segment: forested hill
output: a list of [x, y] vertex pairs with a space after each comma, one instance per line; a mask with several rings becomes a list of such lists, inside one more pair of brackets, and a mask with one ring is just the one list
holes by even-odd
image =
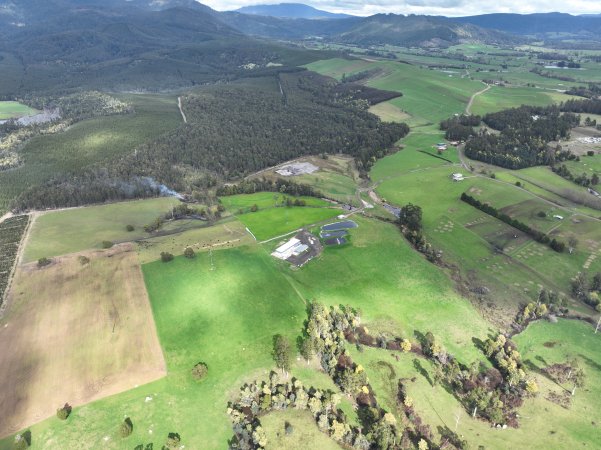
[[340, 153], [353, 155], [361, 172], [365, 173], [376, 160], [394, 149], [394, 144], [410, 130], [405, 124], [384, 123], [367, 111], [369, 104], [400, 95], [394, 91], [389, 93], [347, 83], [343, 84], [310, 72], [300, 72], [262, 78], [226, 85], [208, 86], [184, 97], [183, 106], [189, 122], [139, 148], [123, 159], [101, 166], [90, 167], [84, 174], [62, 176], [40, 187], [31, 188], [20, 197], [15, 205], [18, 209], [71, 206], [137, 196], [157, 195], [145, 181], [150, 177], [180, 192], [186, 192], [197, 198], [204, 198], [207, 191], [224, 181], [235, 181], [248, 174], [299, 156]]
[[522, 15], [520, 14], [502, 13], [454, 18], [453, 20], [462, 23], [467, 23], [490, 29], [494, 29], [516, 34], [527, 35], [532, 35], [550, 33], [566, 33], [573, 34], [584, 33], [597, 34], [598, 39], [601, 32], [601, 16], [575, 16], [563, 13], [539, 13]]
[[24, 0], [18, 4], [1, 0], [2, 10], [0, 28], [0, 71], [4, 75], [0, 87], [0, 95], [13, 96], [32, 92], [86, 88], [120, 90], [164, 90], [245, 77], [254, 77], [287, 69], [323, 57], [315, 52], [285, 47], [277, 44], [249, 38], [220, 19], [217, 12], [192, 0], [163, 1], [161, 10], [148, 6], [158, 4], [147, 0], [128, 2], [121, 0], [82, 0]]
[[500, 44], [505, 43], [515, 43], [517, 38], [495, 30], [489, 30], [470, 24], [457, 23], [452, 19], [441, 17], [411, 15], [407, 16], [391, 14], [379, 14], [365, 18], [348, 30], [335, 37], [335, 39], [342, 42], [367, 45], [382, 44], [429, 47], [443, 47], [467, 42], [494, 43]]

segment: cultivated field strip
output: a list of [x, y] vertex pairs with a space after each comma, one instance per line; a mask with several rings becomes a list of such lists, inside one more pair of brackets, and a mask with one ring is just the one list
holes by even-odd
[[0, 307], [2, 304], [5, 296], [5, 292], [9, 285], [10, 279], [18, 252], [20, 243], [29, 221], [29, 216], [24, 215], [9, 218], [0, 223]]

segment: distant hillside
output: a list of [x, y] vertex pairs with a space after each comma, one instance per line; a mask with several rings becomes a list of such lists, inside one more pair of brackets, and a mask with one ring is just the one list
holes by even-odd
[[192, 0], [170, 0], [159, 2], [152, 0], [23, 0], [16, 2], [0, 0], [0, 73], [7, 74], [0, 82], [0, 95], [31, 91], [46, 91], [54, 89], [107, 88], [118, 90], [162, 90], [289, 70], [299, 70], [294, 67], [318, 58], [315, 53], [249, 38], [223, 21], [219, 13]]
[[486, 29], [467, 23], [458, 23], [451, 19], [440, 17], [411, 15], [407, 16], [391, 14], [378, 14], [364, 19], [346, 31], [333, 38], [342, 42], [366, 45], [387, 44], [407, 46], [444, 47], [461, 43], [509, 43], [517, 40], [513, 37], [501, 32]]
[[339, 19], [353, 17], [349, 15], [333, 13], [317, 9], [307, 5], [299, 3], [279, 3], [281, 4], [258, 5], [239, 8], [236, 12], [246, 14], [285, 18], [320, 19]]
[[361, 22], [364, 18], [352, 17], [346, 19], [330, 20], [319, 19], [285, 18], [246, 14], [235, 12], [225, 12], [220, 14], [220, 19], [237, 30], [245, 34], [277, 39], [303, 39], [313, 37], [330, 37], [346, 31], [356, 24]]
[[584, 34], [599, 39], [601, 31], [601, 16], [574, 16], [569, 14], [559, 13], [541, 13], [524, 15], [516, 14], [490, 14], [475, 16], [456, 18], [452, 20], [462, 23], [466, 23], [475, 25], [489, 29], [494, 29], [522, 35], [535, 35], [549, 33], [568, 33], [573, 35]]
[[469, 24], [459, 23], [443, 17], [385, 14], [380, 14], [368, 17], [353, 17], [335, 20], [295, 19], [244, 14], [237, 12], [222, 13], [220, 18], [230, 26], [245, 34], [280, 39], [301, 39], [319, 37], [327, 41], [363, 45], [389, 44], [393, 45], [410, 46], [444, 47], [461, 43], [496, 43], [507, 44], [517, 42], [520, 38], [497, 31], [486, 29]]

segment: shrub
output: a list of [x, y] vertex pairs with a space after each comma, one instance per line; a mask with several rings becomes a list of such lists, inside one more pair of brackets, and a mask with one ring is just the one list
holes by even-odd
[[56, 413], [57, 417], [61, 420], [66, 420], [69, 416], [72, 410], [72, 407], [67, 403], [65, 403], [65, 405], [57, 410]]
[[161, 252], [160, 257], [161, 255], [161, 261], [164, 262], [169, 262], [173, 260], [174, 258], [173, 254], [172, 254], [168, 252]]
[[83, 255], [78, 256], [78, 258], [79, 263], [83, 266], [86, 265], [90, 263], [90, 259], [87, 257]]
[[193, 367], [192, 371], [192, 375], [195, 380], [200, 380], [204, 378], [207, 375], [208, 371], [208, 367], [205, 363], [201, 362], [199, 362]]
[[129, 224], [126, 227], [126, 231], [131, 232], [135, 230], [135, 227], [133, 225]]
[[184, 251], [184, 256], [187, 258], [191, 259], [195, 257], [195, 253], [192, 247], [186, 247]]
[[516, 181], [515, 184], [515, 186], [520, 187], [522, 187], [522, 183], [520, 181]]
[[587, 155], [590, 156], [594, 156], [595, 152], [593, 150], [589, 150], [588, 152], [587, 150]]
[[133, 424], [130, 418], [128, 417], [123, 420], [120, 426], [120, 433], [121, 437], [125, 438], [129, 436], [133, 431]]
[[31, 433], [29, 430], [22, 433], [16, 435], [13, 443], [12, 450], [23, 450], [29, 448], [31, 444]]
[[51, 259], [44, 257], [43, 257], [38, 260], [37, 265], [39, 268], [44, 267], [52, 263]]
[[253, 204], [250, 209], [251, 212], [255, 212], [259, 209], [257, 204]]
[[539, 211], [537, 214], [537, 216], [541, 218], [544, 218], [548, 215], [543, 211]]
[[284, 425], [286, 435], [291, 435], [293, 432], [293, 426], [287, 421], [285, 421], [285, 427]]
[[169, 433], [167, 440], [164, 447], [166, 449], [175, 449], [179, 447], [181, 440], [179, 433], [175, 433], [171, 432], [173, 433]]
[[107, 249], [111, 248], [114, 245], [113, 242], [109, 241], [102, 241], [102, 248]]

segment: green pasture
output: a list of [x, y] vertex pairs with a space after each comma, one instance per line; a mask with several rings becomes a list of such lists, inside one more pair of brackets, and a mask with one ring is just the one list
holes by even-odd
[[[412, 336], [414, 330], [444, 328], [448, 331], [441, 338], [449, 349], [467, 359], [478, 358], [478, 353], [470, 340], [470, 336], [487, 334], [488, 327], [468, 302], [457, 295], [446, 275], [412, 250], [393, 225], [357, 218], [360, 227], [352, 231], [352, 246], [326, 250], [321, 257], [295, 272], [272, 258], [263, 248], [255, 246], [200, 253], [192, 260], [180, 257], [168, 263], [158, 261], [142, 266], [169, 374], [159, 381], [83, 406], [77, 406], [66, 424], [53, 417], [32, 427], [34, 450], [71, 448], [76, 443], [82, 449], [104, 448], [111, 449], [132, 448], [139, 443], [161, 445], [168, 432], [176, 431], [182, 435], [182, 443], [191, 448], [201, 442], [203, 448], [226, 448], [226, 441], [231, 435], [231, 427], [225, 412], [228, 402], [245, 381], [266, 376], [273, 365], [270, 353], [272, 334], [282, 333], [292, 340], [299, 334], [306, 316], [306, 300], [314, 299], [330, 304], [350, 304], [361, 309], [363, 320], [374, 329]], [[291, 371], [307, 385], [331, 389], [333, 385], [326, 375], [300, 360]], [[189, 374], [191, 367], [198, 361], [205, 361], [210, 369], [207, 379], [200, 383], [193, 382]], [[118, 425], [126, 414], [134, 422], [134, 434], [125, 441], [118, 437]], [[346, 399], [340, 406], [355, 421], [351, 406]], [[0, 441], [0, 450], [9, 448], [9, 440]], [[466, 317], [473, 317], [468, 326], [462, 320]], [[387, 270], [382, 270], [382, 261], [386, 261]]]
[[327, 197], [343, 202], [348, 202], [354, 198], [357, 185], [354, 179], [347, 175], [338, 172], [324, 171], [321, 170], [312, 174], [304, 174], [295, 178], [297, 182], [310, 185]]
[[483, 115], [490, 112], [494, 112], [523, 105], [541, 106], [545, 106], [567, 100], [572, 97], [558, 92], [546, 91], [540, 89], [521, 87], [507, 87], [493, 86], [488, 91], [477, 96], [474, 101], [471, 110], [473, 114]]
[[[450, 350], [467, 359], [477, 358], [478, 354], [470, 339], [472, 335], [486, 334], [488, 328], [471, 304], [456, 293], [452, 283], [440, 269], [428, 262], [410, 247], [394, 225], [353, 216], [359, 227], [351, 230], [351, 245], [340, 248], [326, 248], [317, 261], [312, 261], [297, 272], [282, 265], [282, 270], [303, 298], [309, 300], [314, 299], [330, 305], [347, 304], [362, 310], [362, 322], [367, 323], [374, 334], [380, 331], [413, 338], [415, 331], [445, 329], [440, 338]], [[463, 317], [471, 317], [469, 323], [464, 322]]]
[[458, 163], [457, 151], [451, 147], [440, 155], [436, 154], [435, 145], [440, 142], [444, 142], [444, 132], [438, 132], [427, 133], [421, 132], [411, 132], [407, 137], [401, 140], [402, 150], [377, 161], [370, 171], [370, 176], [373, 181], [377, 182], [402, 175], [412, 172], [421, 171], [434, 167], [448, 166], [449, 175], [454, 172], [463, 170], [460, 166], [454, 167], [448, 162], [435, 156], [439, 156]]
[[245, 226], [249, 228], [259, 242], [268, 239], [291, 232], [305, 226], [323, 221], [335, 217], [341, 213], [341, 210], [333, 208], [291, 207], [280, 207], [276, 208], [271, 208], [243, 214], [236, 216]]
[[42, 183], [66, 173], [78, 173], [93, 164], [109, 161], [133, 151], [138, 146], [178, 126], [182, 120], [178, 110], [176, 97], [172, 96], [146, 95], [129, 95], [121, 97], [133, 104], [135, 112], [131, 114], [94, 118], [77, 123], [63, 132], [32, 138], [20, 151], [24, 164], [16, 169], [0, 172], [0, 211], [6, 208], [9, 202], [30, 186]]
[[[332, 208], [330, 203], [313, 197], [299, 197], [307, 201], [307, 206], [279, 206], [284, 196], [278, 193], [266, 192], [261, 192], [253, 194], [245, 194], [221, 197], [222, 204], [240, 220], [254, 235], [258, 241], [266, 240], [295, 230], [304, 226], [323, 221], [336, 216], [342, 212], [338, 209]], [[251, 212], [250, 207], [255, 204], [259, 207], [258, 211]], [[242, 208], [242, 215], [238, 212]]]
[[[23, 258], [24, 262], [31, 262], [43, 257], [51, 257], [94, 248], [102, 248], [102, 241], [123, 242], [149, 237], [142, 227], [150, 223], [160, 215], [164, 214], [180, 202], [173, 196], [150, 199], [116, 203], [42, 213], [34, 220]], [[126, 225], [132, 225], [136, 228], [131, 233], [126, 230]]]
[[0, 120], [13, 118], [17, 118], [29, 115], [35, 114], [37, 111], [33, 109], [28, 106], [15, 101], [0, 101]]
[[219, 197], [221, 202], [231, 213], [237, 213], [240, 208], [246, 213], [254, 204], [260, 209], [258, 210], [275, 207], [280, 207], [282, 203], [287, 197], [294, 201], [296, 199], [305, 200], [307, 207], [323, 207], [331, 205], [328, 202], [314, 197], [296, 197], [276, 192], [258, 192], [251, 194], [243, 194]]
[[601, 175], [601, 153], [597, 153], [593, 156], [581, 156], [579, 161], [567, 161], [564, 163], [572, 173], [576, 176], [585, 173], [590, 177], [594, 173]]
[[412, 65], [386, 61], [369, 62], [362, 61], [353, 66], [343, 60], [335, 59], [309, 64], [308, 69], [330, 76], [339, 77], [343, 73], [353, 73], [368, 69], [379, 68], [384, 72], [366, 83], [370, 86], [382, 89], [402, 92], [403, 96], [387, 102], [412, 116], [406, 123], [413, 126], [435, 124], [451, 116], [455, 113], [462, 113], [472, 94], [482, 89], [482, 83], [465, 78], [457, 77], [451, 77], [442, 72], [424, 69]]
[[[170, 230], [166, 230], [169, 234], [150, 237], [136, 242], [136, 246], [140, 263], [145, 264], [159, 259], [162, 252], [168, 252], [174, 255], [182, 255], [186, 247], [191, 247], [196, 253], [211, 250], [222, 250], [250, 244], [254, 241], [241, 222], [230, 216], [210, 226], [199, 225], [198, 221], [191, 221], [189, 225], [193, 227], [180, 232], [171, 233]], [[186, 224], [176, 224], [181, 228]]]
[[354, 59], [332, 58], [333, 59], [322, 60], [313, 62], [304, 66], [308, 69], [340, 80], [343, 74], [349, 75], [358, 72], [371, 68], [372, 68], [372, 63], [361, 59]]
[[[489, 288], [492, 296], [497, 299], [497, 306], [515, 311], [520, 302], [535, 298], [541, 285], [554, 290], [567, 292], [569, 279], [577, 273], [587, 256], [585, 252], [572, 255], [553, 253], [552, 258], [546, 250], [525, 253], [528, 258], [513, 256], [525, 245], [531, 245], [531, 240], [507, 225], [481, 212], [460, 200], [461, 193], [466, 192], [482, 201], [487, 201], [499, 208], [510, 208], [536, 198], [527, 192], [509, 184], [503, 184], [496, 180], [483, 177], [468, 178], [461, 182], [454, 182], [449, 178], [454, 168], [442, 166], [402, 174], [385, 180], [377, 188], [378, 194], [393, 204], [402, 205], [410, 202], [422, 206], [424, 229], [428, 238], [435, 247], [443, 251], [443, 257], [460, 265], [463, 270], [477, 276], [481, 283]], [[551, 217], [541, 225], [531, 219], [532, 211], [528, 211], [523, 205], [516, 214], [529, 223], [540, 226], [548, 231], [554, 226]], [[535, 207], [535, 214], [542, 205], [546, 205], [545, 211], [550, 213], [555, 210], [542, 202]], [[496, 253], [494, 247], [504, 248], [511, 256]], [[535, 263], [537, 257], [545, 263], [541, 265]], [[505, 317], [511, 317], [511, 313], [507, 312]]]

